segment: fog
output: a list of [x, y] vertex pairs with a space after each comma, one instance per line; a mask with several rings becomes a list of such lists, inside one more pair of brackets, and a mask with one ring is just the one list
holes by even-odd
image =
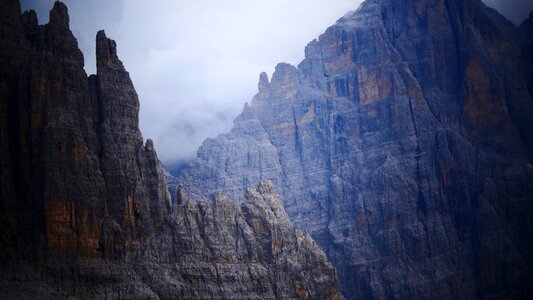
[[[356, 9], [362, 0], [199, 0], [194, 1], [176, 0], [143, 1], [139, 0], [94, 0], [90, 1], [64, 0], [69, 8], [71, 29], [76, 37], [86, 60], [85, 68], [88, 74], [95, 73], [94, 43], [96, 32], [103, 28], [108, 36], [117, 41], [118, 54], [131, 76], [141, 101], [140, 123], [144, 138], [153, 138], [160, 159], [168, 165], [193, 158], [197, 148], [206, 137], [213, 137], [230, 129], [233, 120], [241, 110], [245, 102], [250, 100], [257, 91], [257, 83], [260, 72], [266, 71], [270, 76], [277, 62], [287, 62], [296, 65], [303, 59], [305, 45], [320, 34], [348, 11]], [[487, 4], [497, 9], [516, 24], [526, 18], [533, 5], [533, 1], [515, 0], [484, 0]], [[22, 1], [22, 10], [31, 8], [36, 10], [41, 24], [48, 22], [48, 12], [53, 6], [53, 0]]]

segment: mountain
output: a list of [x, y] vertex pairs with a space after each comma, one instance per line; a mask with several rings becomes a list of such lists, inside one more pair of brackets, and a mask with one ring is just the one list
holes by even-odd
[[305, 58], [297, 67], [283, 63], [277, 66], [271, 80], [264, 73], [260, 75], [257, 94], [236, 119], [230, 132], [205, 141], [198, 151], [197, 158], [178, 176], [179, 182], [188, 187], [195, 198], [209, 198], [220, 190], [239, 202], [246, 187], [259, 180], [270, 179], [284, 200], [285, 208], [295, 227], [311, 233], [337, 269], [342, 293], [347, 299], [471, 299], [475, 298], [524, 299], [532, 293], [533, 241], [533, 106], [531, 84], [531, 20], [518, 29], [498, 13], [477, 0], [366, 0], [356, 11], [346, 15], [305, 47]]
[[84, 58], [70, 29], [67, 7], [61, 2], [55, 2], [48, 25], [38, 25], [35, 11], [21, 12], [18, 0], [5, 0], [0, 3], [0, 241], [0, 299], [127, 298], [158, 299], [195, 298], [263, 298], [338, 299], [338, 284], [335, 270], [311, 237], [293, 229], [280, 199], [269, 182], [261, 182], [256, 189], [247, 189], [242, 207], [220, 194], [214, 202], [191, 202], [183, 187], [179, 191], [177, 203], [172, 205], [163, 172], [151, 139], [144, 142], [138, 125], [140, 104], [132, 82], [117, 54], [116, 43], [100, 31], [96, 37], [97, 75], [87, 76], [84, 70]]

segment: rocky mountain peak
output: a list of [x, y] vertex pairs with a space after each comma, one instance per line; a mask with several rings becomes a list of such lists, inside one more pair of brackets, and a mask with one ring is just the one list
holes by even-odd
[[252, 111], [248, 102], [245, 102], [244, 106], [243, 104], [243, 109], [241, 115], [237, 117], [234, 121], [236, 123], [243, 119], [245, 119], [249, 117], [249, 113], [253, 112]]
[[21, 16], [21, 18], [24, 24], [25, 24], [31, 28], [34, 28], [38, 26], [38, 20], [36, 12], [32, 9], [29, 10], [24, 12]]
[[273, 87], [279, 87], [285, 85], [290, 85], [296, 83], [298, 80], [298, 71], [296, 67], [290, 64], [286, 63], [279, 63], [275, 68], [270, 85]]
[[255, 189], [249, 188], [246, 191], [244, 196], [245, 200], [243, 204], [243, 210], [245, 215], [263, 218], [263, 221], [271, 226], [281, 226], [285, 232], [292, 228], [289, 217], [285, 211], [281, 200], [275, 191], [272, 182], [269, 180], [261, 180]]
[[96, 52], [97, 68], [101, 68], [106, 67], [117, 70], [124, 71], [124, 67], [117, 55], [117, 48], [116, 43], [114, 40], [107, 38], [104, 30], [100, 30], [97, 34], [96, 39]]
[[68, 9], [66, 5], [62, 2], [60, 1], [56, 1], [49, 15], [49, 25], [55, 28], [59, 28], [68, 29], [69, 27], [69, 18]]
[[260, 75], [258, 86], [258, 89], [259, 93], [263, 92], [267, 90], [269, 86], [269, 82], [268, 75], [264, 72], [263, 71]]

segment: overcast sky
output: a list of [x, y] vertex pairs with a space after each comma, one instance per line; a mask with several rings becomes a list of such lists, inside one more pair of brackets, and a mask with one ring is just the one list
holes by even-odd
[[[260, 72], [265, 71], [271, 76], [277, 62], [286, 62], [296, 65], [302, 60], [305, 45], [320, 34], [348, 11], [357, 9], [362, 0], [161, 0], [155, 1], [135, 0], [66, 0], [70, 16], [70, 26], [85, 56], [85, 68], [88, 74], [95, 73], [94, 43], [97, 30], [104, 29], [108, 37], [117, 40], [119, 56], [130, 73], [141, 102], [141, 128], [144, 138], [153, 138], [159, 156], [166, 164], [191, 159], [204, 139], [228, 131], [246, 101], [250, 100], [257, 91], [257, 83]], [[496, 8], [515, 23], [521, 22], [533, 8], [533, 1], [523, 0], [484, 0], [489, 5]], [[36, 10], [41, 24], [48, 22], [48, 11], [52, 8], [54, 0], [22, 0], [22, 10], [31, 8]]]

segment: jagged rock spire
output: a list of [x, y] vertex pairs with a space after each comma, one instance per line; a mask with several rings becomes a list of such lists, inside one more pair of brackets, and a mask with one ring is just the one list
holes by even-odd
[[97, 34], [96, 41], [96, 52], [97, 68], [108, 67], [119, 70], [124, 71], [124, 67], [117, 55], [116, 44], [114, 40], [107, 38], [104, 30], [100, 30]]
[[31, 28], [34, 28], [38, 26], [38, 20], [36, 12], [32, 9], [29, 10], [24, 12], [21, 16], [21, 18], [22, 22]]
[[270, 87], [274, 87], [285, 86], [294, 84], [298, 82], [298, 69], [294, 66], [290, 64], [286, 63], [280, 63], [276, 66], [270, 82]]
[[57, 0], [54, 4], [53, 8], [50, 12], [49, 17], [50, 20], [49, 25], [53, 27], [60, 28], [64, 28], [68, 29], [69, 27], [69, 17], [68, 10], [67, 6], [63, 3]]
[[260, 75], [260, 77], [258, 85], [258, 89], [260, 93], [268, 89], [269, 87], [269, 82], [268, 75], [264, 72], [263, 71]]

